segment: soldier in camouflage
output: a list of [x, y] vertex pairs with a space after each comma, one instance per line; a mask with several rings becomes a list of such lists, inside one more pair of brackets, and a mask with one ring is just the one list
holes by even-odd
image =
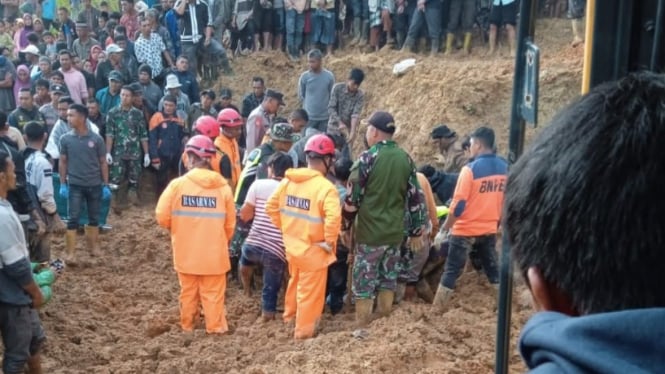
[[386, 317], [391, 311], [399, 272], [400, 254], [400, 246], [404, 237], [404, 222], [405, 206], [410, 217], [408, 231], [408, 244], [414, 250], [421, 248], [421, 233], [424, 220], [424, 203], [420, 196], [415, 166], [409, 155], [392, 140], [396, 127], [391, 113], [378, 111], [370, 117], [365, 139], [369, 149], [362, 153], [352, 168], [343, 214], [347, 231], [355, 223], [356, 245], [352, 287], [356, 302], [356, 321], [362, 326], [368, 322], [372, 312], [374, 294], [377, 293], [377, 313]]
[[[107, 161], [110, 166], [110, 182], [119, 186], [114, 197], [114, 212], [119, 215], [127, 207], [129, 192], [136, 196], [138, 189], [138, 183], [141, 171], [141, 156], [143, 152], [143, 166], [148, 167], [151, 161], [148, 152], [148, 140], [147, 125], [143, 113], [132, 105], [133, 91], [130, 86], [124, 86], [121, 90], [120, 96], [121, 100], [120, 105], [110, 110], [106, 120], [106, 133]], [[137, 202], [137, 197], [133, 196], [133, 200]]]

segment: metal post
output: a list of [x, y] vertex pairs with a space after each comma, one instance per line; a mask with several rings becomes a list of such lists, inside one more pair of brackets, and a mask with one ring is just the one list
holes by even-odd
[[[524, 83], [527, 61], [526, 57], [527, 43], [533, 42], [537, 9], [537, 0], [522, 0], [520, 4], [520, 20], [517, 32], [517, 51], [516, 55], [509, 139], [509, 147], [508, 162], [512, 165], [522, 153], [524, 144], [525, 121], [521, 113], [521, 109], [524, 98]], [[495, 374], [507, 374], [511, 350], [510, 338], [512, 295], [512, 261], [505, 228], [502, 237], [502, 247], [500, 277], [500, 284], [498, 304], [498, 318], [496, 344]]]
[[656, 16], [656, 21], [655, 25], [653, 45], [651, 54], [650, 69], [653, 71], [657, 71], [661, 67], [659, 63], [663, 61], [659, 61], [661, 57], [663, 30], [663, 25], [665, 14], [665, 0], [658, 0]]

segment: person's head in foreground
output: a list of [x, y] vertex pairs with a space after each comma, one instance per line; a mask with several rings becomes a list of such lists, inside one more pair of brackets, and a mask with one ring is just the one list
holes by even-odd
[[665, 372], [665, 270], [665, 199], [662, 194], [665, 176], [665, 76], [644, 72], [634, 74], [615, 82], [600, 85], [565, 109], [542, 132], [511, 169], [505, 193], [504, 222], [517, 270], [522, 273], [532, 294], [535, 307], [539, 312], [526, 324], [520, 339], [520, 350], [529, 368], [539, 373], [646, 373]]
[[213, 141], [208, 137], [204, 135], [196, 135], [189, 139], [185, 147], [185, 151], [188, 155], [187, 160], [187, 169], [191, 170], [195, 168], [201, 168], [210, 170], [212, 169], [210, 164], [212, 158], [216, 152]]

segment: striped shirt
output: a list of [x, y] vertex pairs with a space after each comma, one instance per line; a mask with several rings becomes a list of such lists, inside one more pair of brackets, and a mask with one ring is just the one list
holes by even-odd
[[272, 179], [261, 179], [254, 182], [250, 187], [244, 202], [255, 206], [253, 221], [246, 243], [259, 247], [277, 256], [286, 263], [286, 258], [281, 231], [275, 226], [265, 212], [265, 206], [266, 202], [279, 185], [279, 181]]

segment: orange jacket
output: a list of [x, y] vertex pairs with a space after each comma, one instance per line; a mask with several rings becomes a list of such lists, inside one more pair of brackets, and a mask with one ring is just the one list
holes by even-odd
[[431, 186], [429, 182], [426, 177], [422, 173], [418, 172], [416, 175], [421, 188], [423, 191], [425, 197], [427, 210], [431, 225], [431, 231], [437, 230], [439, 226], [435, 200], [433, 194]]
[[231, 186], [232, 190], [235, 190], [242, 168], [238, 143], [235, 139], [226, 137], [222, 133], [216, 138], [214, 143], [218, 150], [219, 150], [229, 158], [231, 165], [232, 176], [229, 182]]
[[[265, 211], [275, 225], [282, 230], [287, 260], [303, 270], [314, 271], [326, 267], [336, 260], [335, 247], [341, 226], [341, 208], [339, 194], [335, 186], [318, 171], [306, 168], [287, 170], [286, 174], [276, 190], [266, 203]], [[317, 243], [327, 243], [332, 249], [329, 253]]]
[[472, 162], [462, 168], [459, 176], [450, 208], [450, 212], [457, 218], [452, 227], [452, 234], [458, 236], [478, 236], [496, 233], [501, 216], [505, 186], [507, 179], [507, 162], [493, 154], [484, 154], [479, 156]]
[[174, 264], [176, 272], [197, 275], [215, 275], [224, 274], [230, 270], [228, 244], [234, 232], [236, 221], [235, 207], [231, 190], [224, 178], [214, 171], [199, 168], [195, 168], [170, 183], [160, 197], [156, 209], [156, 217], [159, 225], [170, 230], [173, 250]]

